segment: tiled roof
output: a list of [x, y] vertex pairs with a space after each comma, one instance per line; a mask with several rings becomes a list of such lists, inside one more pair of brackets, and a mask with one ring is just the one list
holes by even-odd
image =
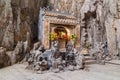
[[45, 16], [47, 16], [58, 17], [62, 17], [66, 19], [72, 19], [76, 20], [76, 17], [73, 16], [69, 14], [62, 13], [50, 11], [45, 11]]
[[76, 25], [77, 23], [77, 18], [69, 14], [62, 13], [58, 12], [48, 11], [44, 11], [44, 19], [50, 22], [51, 23], [59, 24], [72, 25]]

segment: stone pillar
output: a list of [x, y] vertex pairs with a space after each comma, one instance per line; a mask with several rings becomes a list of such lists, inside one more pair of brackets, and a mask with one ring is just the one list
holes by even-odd
[[116, 19], [114, 25], [115, 23], [116, 31], [117, 36], [116, 34], [117, 39], [117, 43], [116, 44], [117, 46], [116, 45], [117, 48], [117, 53], [115, 53], [120, 55], [120, 31], [119, 33], [120, 27], [120, 19]]
[[42, 42], [44, 43], [42, 43], [46, 49], [49, 49], [50, 45], [49, 44], [49, 40], [50, 28], [50, 23], [48, 21], [44, 21], [43, 24], [43, 38]]
[[75, 47], [78, 49], [80, 49], [80, 25], [76, 25], [75, 30], [75, 34], [77, 35], [77, 39], [75, 43]]
[[115, 56], [117, 52], [116, 51], [116, 47], [115, 34], [115, 29], [114, 22], [114, 18], [112, 18], [109, 16], [108, 15], [109, 19], [108, 17], [107, 21], [105, 21], [106, 32], [107, 36], [108, 45], [109, 53], [110, 54], [113, 59], [114, 57]]

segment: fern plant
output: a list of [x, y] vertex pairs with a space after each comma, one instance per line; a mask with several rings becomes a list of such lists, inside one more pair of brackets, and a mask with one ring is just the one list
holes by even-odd
[[78, 37], [74, 34], [73, 35], [72, 33], [71, 38], [74, 42], [77, 38]]
[[54, 34], [50, 33], [49, 38], [49, 40], [53, 40], [51, 41], [55, 40], [55, 38]]

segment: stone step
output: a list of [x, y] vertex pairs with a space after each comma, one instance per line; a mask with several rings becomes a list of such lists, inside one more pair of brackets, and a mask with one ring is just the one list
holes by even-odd
[[120, 60], [112, 60], [110, 61], [106, 61], [104, 62], [108, 64], [119, 65], [120, 67]]
[[94, 57], [91, 57], [90, 54], [86, 54], [88, 55], [84, 55], [85, 59], [85, 65], [96, 64], [97, 62]]
[[94, 60], [96, 59], [90, 56], [85, 56], [85, 60]]
[[95, 60], [85, 60], [85, 65], [97, 64], [96, 63], [98, 62]]
[[90, 57], [90, 54], [86, 51], [87, 52], [83, 52], [83, 55], [86, 57]]

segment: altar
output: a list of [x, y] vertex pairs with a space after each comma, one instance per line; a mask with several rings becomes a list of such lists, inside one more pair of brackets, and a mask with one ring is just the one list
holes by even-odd
[[[38, 37], [39, 39], [42, 43], [45, 48], [48, 49], [52, 47], [52, 43], [54, 40], [58, 40], [59, 42], [60, 48], [65, 48], [66, 46], [67, 42], [72, 41], [74, 41], [74, 47], [79, 48], [80, 48], [80, 26], [77, 22], [77, 21], [76, 17], [73, 16], [69, 14], [65, 14], [63, 13], [50, 11], [44, 10], [40, 10], [39, 20], [38, 33], [39, 33]], [[72, 37], [75, 37], [75, 40], [72, 39]]]

